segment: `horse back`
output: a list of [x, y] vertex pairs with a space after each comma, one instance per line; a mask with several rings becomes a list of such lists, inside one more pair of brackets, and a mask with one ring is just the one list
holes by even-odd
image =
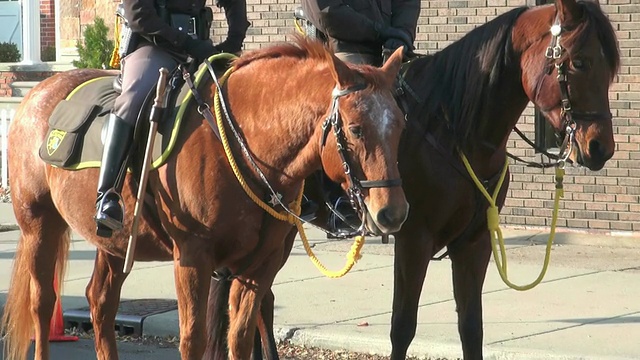
[[36, 157], [41, 142], [47, 130], [47, 121], [58, 103], [64, 99], [79, 85], [87, 81], [101, 76], [114, 75], [113, 71], [94, 69], [77, 69], [56, 74], [44, 80], [35, 86], [27, 95], [21, 103], [11, 124], [8, 141], [10, 149], [17, 149], [21, 152], [33, 150]]
[[14, 117], [11, 122], [8, 134], [8, 158], [9, 180], [13, 199], [14, 210], [18, 210], [21, 206], [28, 207], [39, 202], [37, 201], [51, 192], [47, 179], [47, 172], [48, 166], [39, 158], [39, 149], [48, 130], [48, 120], [56, 106], [72, 92], [77, 86], [89, 80], [112, 72], [94, 69], [82, 69], [59, 73], [40, 82], [27, 94], [19, 106]]

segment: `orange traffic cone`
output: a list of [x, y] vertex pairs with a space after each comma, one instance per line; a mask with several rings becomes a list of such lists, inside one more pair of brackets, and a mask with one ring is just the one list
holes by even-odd
[[[63, 314], [61, 304], [61, 296], [58, 296], [54, 310], [53, 316], [50, 325], [50, 329], [49, 342], [59, 342], [78, 341], [78, 336], [73, 336], [65, 335], [64, 329], [64, 325]], [[59, 291], [57, 275], [56, 273], [54, 276], [54, 288], [56, 292]]]

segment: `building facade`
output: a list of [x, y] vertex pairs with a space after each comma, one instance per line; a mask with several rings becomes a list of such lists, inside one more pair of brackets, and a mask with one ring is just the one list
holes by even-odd
[[[569, 167], [565, 179], [565, 197], [561, 202], [558, 226], [603, 233], [640, 232], [640, 0], [600, 0], [601, 5], [616, 29], [623, 63], [610, 92], [616, 147], [616, 154], [603, 170], [596, 172]], [[528, 5], [533, 6], [546, 1], [540, 0], [423, 0], [416, 42], [417, 52], [432, 53], [441, 50], [474, 28], [515, 7]], [[553, 171], [527, 167], [520, 164], [511, 164], [511, 182], [506, 205], [502, 212], [502, 222], [511, 226], [546, 227], [550, 225], [554, 190]], [[245, 43], [245, 49], [254, 49], [285, 40], [294, 29], [293, 12], [299, 5], [299, 0], [248, 0], [248, 16], [251, 23]], [[118, 1], [108, 0], [55, 0], [60, 2], [58, 25], [62, 53], [72, 54], [84, 27], [97, 16], [104, 18], [109, 26], [114, 26], [113, 12]], [[531, 139], [542, 136], [534, 109], [529, 106], [517, 126]], [[541, 156], [514, 134], [507, 145], [511, 153], [531, 160], [540, 160]], [[216, 8], [213, 30], [213, 41], [221, 41], [226, 31], [226, 25], [222, 11]]]

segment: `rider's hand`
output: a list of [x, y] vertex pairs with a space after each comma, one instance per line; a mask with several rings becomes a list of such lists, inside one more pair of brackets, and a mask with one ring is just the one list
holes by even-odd
[[215, 54], [220, 53], [218, 51], [210, 40], [199, 40], [188, 37], [185, 43], [185, 49], [188, 54], [193, 57], [199, 60], [204, 60]]
[[412, 44], [412, 39], [410, 35], [405, 31], [401, 29], [388, 26], [386, 26], [380, 23], [376, 23], [374, 26], [378, 34], [379, 38], [386, 42], [387, 40], [392, 39], [397, 39], [409, 45]]
[[403, 48], [403, 55], [407, 55], [409, 53], [414, 49], [412, 45], [401, 40], [396, 38], [389, 38], [384, 44], [383, 48], [390, 50], [392, 54], [396, 49], [402, 46]]
[[215, 46], [215, 47], [218, 51], [228, 53], [235, 54], [239, 54], [242, 50], [242, 46], [241, 42], [234, 41], [227, 39], [226, 40], [216, 45]]

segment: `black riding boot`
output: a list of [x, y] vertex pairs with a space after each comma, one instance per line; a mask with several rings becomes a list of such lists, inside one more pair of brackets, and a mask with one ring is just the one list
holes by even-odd
[[96, 213], [94, 218], [97, 224], [97, 235], [104, 237], [110, 237], [113, 230], [122, 230], [124, 213], [121, 203], [121, 196], [116, 186], [116, 182], [132, 143], [134, 127], [114, 114], [110, 114], [108, 121], [108, 125], [102, 158], [99, 181], [97, 191]]

